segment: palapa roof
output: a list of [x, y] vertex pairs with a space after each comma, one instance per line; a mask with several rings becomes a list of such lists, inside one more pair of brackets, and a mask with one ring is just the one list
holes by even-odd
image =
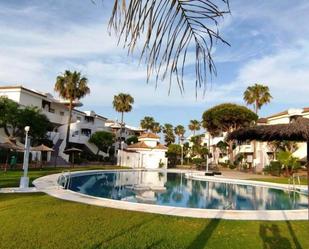
[[0, 148], [7, 149], [15, 150], [20, 151], [24, 151], [24, 147], [17, 144], [17, 142], [15, 138], [11, 138], [11, 137], [9, 138], [5, 138], [5, 141], [2, 143], [0, 143]]
[[82, 152], [82, 150], [74, 147], [70, 148], [69, 148], [65, 150], [64, 149], [64, 153], [68, 154], [76, 152]]
[[31, 151], [39, 151], [46, 152], [50, 152], [55, 151], [51, 148], [50, 148], [47, 146], [43, 144], [40, 145], [35, 147], [33, 147], [32, 146]]
[[259, 125], [254, 127], [242, 128], [235, 131], [229, 134], [227, 140], [233, 140], [233, 139], [241, 141], [249, 140], [268, 141], [282, 140], [295, 141], [309, 141], [309, 119], [301, 117], [299, 117], [287, 124], [262, 125]]

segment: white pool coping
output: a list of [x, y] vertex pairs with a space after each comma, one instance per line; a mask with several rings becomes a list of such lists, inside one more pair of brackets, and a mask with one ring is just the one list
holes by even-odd
[[[124, 201], [91, 196], [64, 189], [57, 184], [58, 177], [63, 174], [53, 174], [36, 179], [33, 183], [37, 190], [45, 193], [51, 196], [64, 200], [77, 202], [96, 206], [143, 212], [167, 215], [198, 218], [213, 218], [233, 220], [308, 220], [308, 209], [288, 210], [227, 210], [209, 209], [189, 208], [157, 205], [140, 203], [136, 203]], [[204, 180], [211, 181], [223, 181], [227, 183], [235, 183], [240, 181], [244, 184], [251, 185], [269, 187], [273, 188], [288, 189], [288, 187], [283, 184], [278, 184], [272, 183], [232, 179], [221, 177], [204, 178]], [[137, 171], [135, 170], [129, 170], [112, 170], [80, 171], [69, 173], [72, 175], [77, 175], [100, 172], [131, 171]], [[167, 172], [176, 172], [172, 170], [167, 170]], [[219, 180], [213, 178], [219, 178]]]

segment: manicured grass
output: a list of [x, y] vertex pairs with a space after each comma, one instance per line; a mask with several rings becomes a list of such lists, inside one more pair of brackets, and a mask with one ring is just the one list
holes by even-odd
[[254, 221], [234, 221], [211, 219], [213, 220], [185, 218], [135, 212], [98, 207], [55, 199], [44, 194], [0, 194], [0, 221], [1, 226], [0, 239], [0, 248], [8, 249], [12, 248], [25, 249], [31, 248], [40, 249], [58, 248], [62, 249], [95, 248], [122, 248], [126, 249], [153, 248], [163, 248], [176, 249], [187, 248], [196, 249], [205, 248], [209, 249], [214, 248], [239, 249], [244, 248], [248, 249], [267, 248], [309, 248], [309, 221], [272, 222]]
[[[274, 178], [251, 178], [247, 180], [252, 180], [259, 181], [268, 182], [284, 184], [288, 184], [288, 178], [282, 177], [278, 177]], [[303, 185], [307, 185], [307, 179], [303, 178], [302, 177], [300, 183]], [[295, 178], [295, 184], [298, 184], [298, 182]]]
[[[82, 170], [86, 170], [107, 169], [115, 169], [115, 168], [119, 169], [120, 167], [114, 166], [88, 166], [84, 167], [78, 167], [72, 168], [68, 167], [64, 168], [52, 168], [34, 169], [30, 169], [29, 171], [30, 183], [35, 179], [40, 177], [43, 176], [51, 174], [60, 173], [64, 171], [65, 170], [75, 171]], [[7, 187], [18, 187], [19, 185], [21, 175], [22, 177], [23, 171], [21, 170], [10, 170], [6, 172], [0, 170], [0, 188]]]

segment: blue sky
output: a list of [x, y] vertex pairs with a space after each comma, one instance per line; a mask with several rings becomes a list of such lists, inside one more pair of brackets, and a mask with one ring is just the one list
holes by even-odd
[[181, 95], [176, 85], [172, 89], [172, 93], [168, 97], [168, 82], [160, 82], [156, 90], [153, 83], [147, 84], [144, 66], [139, 66], [135, 57], [128, 57], [126, 51], [117, 46], [117, 39], [107, 33], [107, 23], [111, 11], [110, 0], [97, 1], [97, 4], [92, 4], [90, 0], [58, 1], [44, 0], [10, 1], [0, 0], [0, 85], [23, 85], [27, 87], [53, 93], [53, 87], [56, 76], [65, 70], [81, 70], [89, 79], [91, 94], [82, 100], [84, 110], [93, 109], [98, 113], [113, 119], [120, 117], [114, 110], [111, 103], [114, 95], [120, 92], [130, 93], [135, 99], [134, 110], [125, 116], [126, 122], [136, 126], [146, 114], [152, 116], [161, 123], [169, 122], [175, 125], [180, 124], [187, 126], [190, 119], [201, 119], [202, 112], [216, 104], [224, 102], [233, 102], [243, 104], [242, 95], [247, 86], [258, 82], [268, 85], [274, 98], [272, 102], [261, 110], [260, 116], [266, 116], [290, 108], [299, 108], [308, 106], [309, 82], [309, 31], [308, 22], [309, 2], [305, 0], [258, 0], [252, 1], [230, 0], [232, 13], [220, 22], [220, 34], [232, 45], [229, 47], [219, 44], [214, 51], [214, 57], [219, 75], [214, 78], [204, 97], [195, 98], [194, 78], [190, 75], [186, 75], [185, 95]]

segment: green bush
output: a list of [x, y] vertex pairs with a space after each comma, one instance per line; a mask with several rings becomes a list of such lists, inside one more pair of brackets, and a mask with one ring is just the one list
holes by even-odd
[[205, 168], [206, 166], [206, 160], [201, 158], [193, 158], [192, 161], [193, 164], [196, 165], [197, 169]]
[[265, 166], [264, 170], [263, 171], [268, 174], [270, 174], [274, 176], [280, 176], [282, 171], [282, 164], [278, 161], [271, 161], [269, 165]]
[[238, 166], [235, 164], [230, 163], [231, 164], [228, 164], [229, 169], [234, 169]]
[[229, 167], [228, 166], [228, 163], [223, 162], [219, 162], [219, 165], [225, 168]]

